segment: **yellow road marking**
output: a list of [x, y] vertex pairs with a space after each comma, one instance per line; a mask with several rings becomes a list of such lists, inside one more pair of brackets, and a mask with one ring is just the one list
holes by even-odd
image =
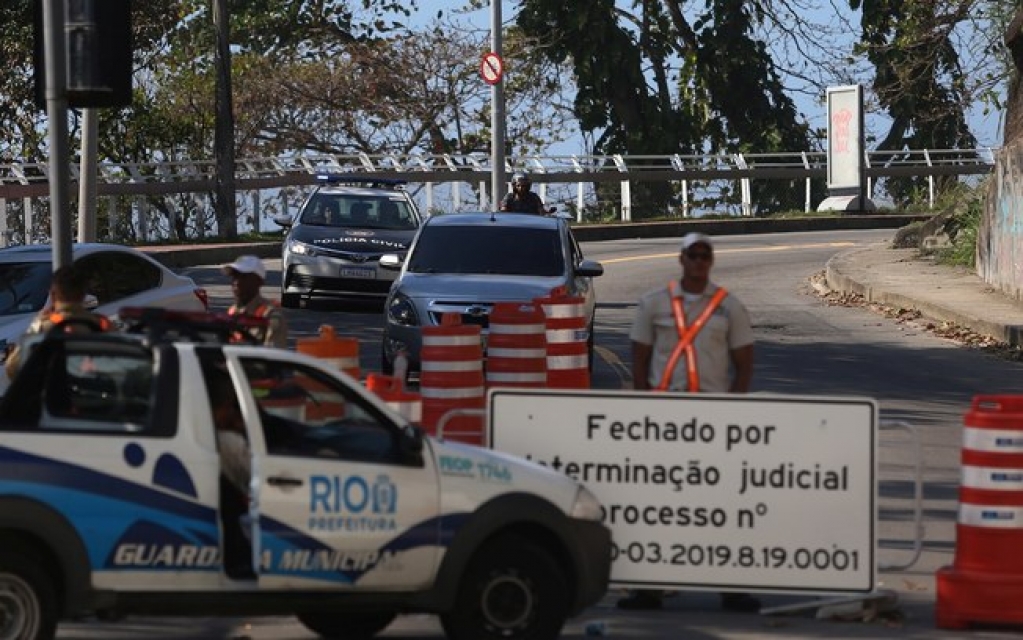
[[[754, 252], [773, 252], [797, 249], [828, 248], [836, 248], [856, 246], [855, 242], [829, 242], [798, 245], [780, 245], [764, 247], [730, 248], [715, 249], [715, 254], [747, 253]], [[621, 263], [633, 261], [667, 258], [678, 258], [678, 251], [669, 253], [650, 254], [617, 258], [601, 259], [600, 262], [605, 265], [613, 263]]]

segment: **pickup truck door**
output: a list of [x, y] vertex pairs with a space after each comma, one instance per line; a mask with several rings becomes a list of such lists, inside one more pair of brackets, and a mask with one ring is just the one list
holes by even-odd
[[412, 589], [432, 583], [440, 551], [439, 479], [430, 454], [412, 450], [413, 438], [359, 386], [317, 367], [270, 356], [240, 358], [237, 365], [244, 372], [246, 397], [243, 401], [253, 454], [253, 506], [260, 587], [271, 588], [339, 587], [369, 590], [392, 587]]

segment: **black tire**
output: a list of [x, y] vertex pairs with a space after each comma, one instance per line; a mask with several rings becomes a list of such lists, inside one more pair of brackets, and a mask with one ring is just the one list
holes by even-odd
[[301, 295], [294, 293], [286, 293], [282, 292], [280, 302], [282, 308], [295, 309], [300, 308]]
[[439, 616], [445, 633], [452, 640], [557, 640], [569, 611], [568, 583], [563, 571], [549, 551], [518, 535], [506, 534], [489, 541], [474, 554], [461, 580], [453, 609]]
[[0, 637], [21, 640], [51, 640], [55, 637], [58, 617], [57, 596], [52, 578], [43, 570], [41, 561], [32, 553], [14, 546], [8, 546], [8, 542], [0, 542]]
[[303, 613], [296, 616], [305, 627], [324, 638], [336, 640], [366, 640], [372, 638], [385, 629], [397, 617], [397, 613], [385, 612], [372, 613], [351, 614], [345, 613]]

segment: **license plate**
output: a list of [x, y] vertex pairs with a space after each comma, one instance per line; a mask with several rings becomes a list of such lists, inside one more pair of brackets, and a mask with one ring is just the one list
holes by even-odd
[[376, 275], [376, 271], [375, 267], [341, 267], [340, 272], [340, 277], [367, 279], [375, 279]]

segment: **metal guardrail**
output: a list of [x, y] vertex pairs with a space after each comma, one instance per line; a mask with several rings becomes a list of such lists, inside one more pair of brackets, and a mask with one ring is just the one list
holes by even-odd
[[[675, 202], [666, 214], [685, 218], [711, 212], [749, 217], [756, 214], [753, 182], [775, 181], [789, 198], [795, 181], [803, 181], [803, 211], [814, 211], [814, 185], [819, 193], [827, 174], [826, 152], [783, 152], [775, 153], [687, 155], [541, 155], [508, 157], [508, 172], [529, 171], [543, 201], [564, 204], [582, 222], [587, 211], [632, 222], [634, 182], [669, 182], [675, 184]], [[489, 210], [490, 158], [481, 154], [381, 154], [297, 154], [277, 157], [242, 158], [236, 161], [235, 188], [246, 205], [240, 209], [258, 232], [266, 209], [287, 212], [316, 182], [316, 174], [328, 171], [404, 179], [414, 186], [414, 195], [425, 211]], [[216, 185], [216, 163], [212, 160], [169, 160], [143, 163], [99, 163], [96, 196], [106, 199], [108, 217], [134, 221], [138, 241], [151, 240], [151, 225], [160, 225], [155, 237], [168, 234], [182, 205], [210, 212]], [[919, 176], [927, 178], [930, 209], [936, 205], [936, 179], [940, 176], [973, 176], [991, 173], [995, 163], [996, 148], [867, 152], [864, 156], [869, 195], [874, 193], [874, 182], [897, 176]], [[22, 242], [38, 241], [45, 232], [37, 229], [33, 210], [49, 197], [49, 166], [45, 163], [0, 163], [0, 212], [8, 212], [7, 202], [21, 200], [21, 221], [0, 215], [0, 246], [13, 237]], [[621, 202], [610, 202], [593, 187], [598, 184], [615, 184]], [[156, 205], [154, 199], [184, 196], [195, 202]], [[74, 162], [70, 168], [71, 190], [76, 193], [80, 167]], [[162, 207], [169, 219], [163, 220], [149, 213], [154, 205]], [[208, 226], [197, 232], [202, 238]]]

